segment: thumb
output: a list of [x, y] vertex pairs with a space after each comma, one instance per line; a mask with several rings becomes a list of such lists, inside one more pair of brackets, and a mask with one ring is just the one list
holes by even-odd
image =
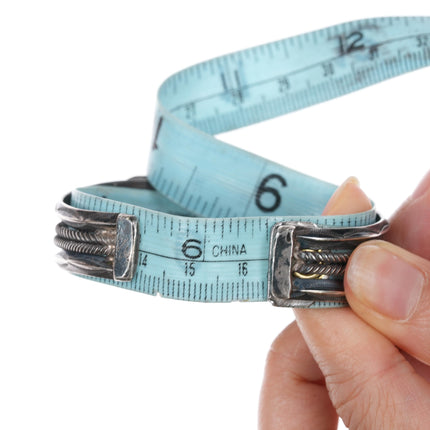
[[[322, 371], [331, 401], [337, 412], [349, 428], [420, 428], [419, 423], [428, 422], [429, 416], [430, 387], [413, 369], [392, 342], [364, 321], [349, 309], [325, 309], [312, 311], [299, 309], [294, 309], [296, 318], [301, 332], [309, 349]], [[362, 195], [353, 179], [348, 179], [333, 196], [327, 207], [326, 214], [346, 214], [357, 210], [355, 204], [359, 202], [358, 212], [370, 208], [370, 202]], [[366, 305], [362, 304], [360, 309], [357, 313], [361, 316], [365, 314]], [[348, 277], [355, 253], [359, 252], [360, 247], [350, 257], [351, 263], [347, 272]], [[372, 269], [365, 265], [358, 268], [372, 273]], [[347, 288], [348, 302], [353, 295], [351, 288]]]
[[382, 241], [372, 241], [363, 244], [355, 250], [348, 263], [345, 280], [345, 289], [349, 304], [359, 316], [382, 333], [400, 348], [424, 363], [430, 364], [430, 289], [429, 285], [430, 267], [430, 262], [395, 245]]
[[[430, 364], [430, 288], [429, 284], [430, 274], [430, 262], [395, 245], [382, 241], [370, 241], [363, 244], [355, 250], [350, 259], [347, 268], [345, 278], [345, 292], [349, 303], [354, 312], [369, 324], [382, 333], [397, 346], [414, 357], [426, 364]], [[356, 178], [351, 177], [341, 185], [331, 198], [326, 207], [324, 213], [330, 215], [351, 213], [370, 209], [370, 203], [364, 193], [358, 186], [358, 182]]]

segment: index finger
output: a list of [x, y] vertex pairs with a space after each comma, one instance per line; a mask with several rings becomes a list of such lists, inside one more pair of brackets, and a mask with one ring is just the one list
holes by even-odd
[[390, 220], [391, 227], [386, 236], [386, 240], [395, 244], [423, 258], [430, 259], [430, 171], [429, 171], [414, 192], [395, 213]]

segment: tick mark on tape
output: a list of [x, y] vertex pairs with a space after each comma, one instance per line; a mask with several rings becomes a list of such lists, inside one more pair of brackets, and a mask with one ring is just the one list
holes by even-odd
[[160, 116], [157, 126], [153, 141], [152, 150], [154, 150], [158, 149], [158, 147], [157, 142], [161, 127], [161, 126], [163, 122], [163, 116]]

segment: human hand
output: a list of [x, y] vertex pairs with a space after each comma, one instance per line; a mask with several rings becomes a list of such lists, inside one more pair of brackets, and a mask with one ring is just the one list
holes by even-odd
[[[260, 430], [287, 429], [336, 429], [339, 416], [349, 429], [430, 429], [430, 171], [412, 195], [391, 218], [391, 228], [384, 241], [369, 241], [355, 250], [349, 261], [345, 275], [345, 292], [351, 308], [306, 310], [300, 309], [295, 310], [296, 321], [286, 328], [275, 340], [268, 355], [260, 400], [259, 425]], [[336, 192], [326, 207], [325, 214], [355, 213], [368, 209], [370, 202], [354, 180], [348, 180]]]

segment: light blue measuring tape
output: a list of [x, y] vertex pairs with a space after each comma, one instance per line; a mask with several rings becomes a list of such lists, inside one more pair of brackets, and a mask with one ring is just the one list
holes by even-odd
[[424, 17], [366, 19], [339, 25], [230, 54], [195, 65], [168, 78], [159, 90], [148, 177], [76, 189], [56, 207], [63, 221], [57, 227], [56, 243], [61, 249], [60, 264], [72, 272], [120, 287], [170, 298], [204, 302], [267, 301], [279, 306], [329, 307], [346, 305], [341, 278], [349, 255], [361, 241], [381, 236], [387, 229], [386, 221], [380, 220], [374, 208], [364, 213], [341, 216], [320, 216], [335, 186], [241, 150], [218, 140], [213, 135], [261, 121], [334, 98], [406, 72], [430, 65], [430, 18]]

